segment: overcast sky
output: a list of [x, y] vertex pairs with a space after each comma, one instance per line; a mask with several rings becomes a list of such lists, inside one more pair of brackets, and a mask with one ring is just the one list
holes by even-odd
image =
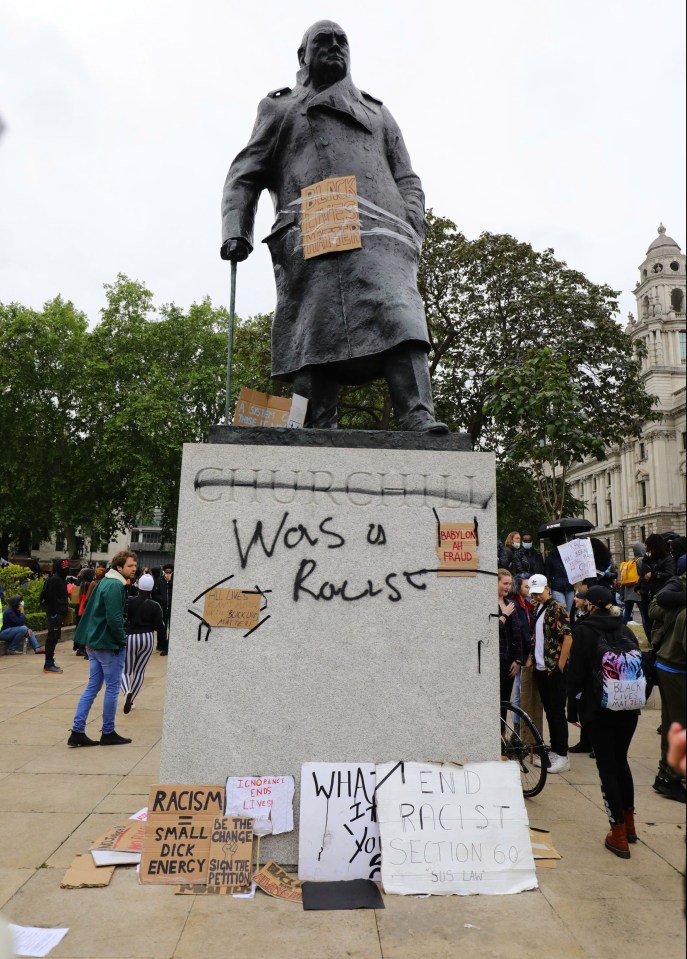
[[[399, 123], [430, 208], [452, 219], [470, 239], [484, 230], [509, 233], [539, 249], [553, 247], [557, 256], [595, 281], [622, 290], [622, 314], [633, 308], [637, 269], [660, 221], [685, 249], [685, 0], [459, 0], [455, 3], [358, 0], [326, 4], [304, 0], [79, 0], [4, 0], [0, 9], [0, 116], [6, 126], [0, 140], [0, 299], [35, 307], [59, 293], [97, 321], [104, 302], [103, 286], [121, 272], [148, 284], [158, 304], [173, 301], [184, 307], [208, 294], [216, 304], [228, 304], [228, 265], [219, 260], [221, 192], [228, 165], [250, 136], [258, 102], [270, 89], [295, 84], [296, 53], [303, 31], [318, 18], [336, 18], [349, 35], [354, 83], [385, 102]], [[268, 249], [258, 242], [250, 259], [239, 267], [237, 309], [241, 316], [272, 310], [276, 299]], [[255, 241], [268, 234], [273, 214], [269, 195], [262, 196]]]

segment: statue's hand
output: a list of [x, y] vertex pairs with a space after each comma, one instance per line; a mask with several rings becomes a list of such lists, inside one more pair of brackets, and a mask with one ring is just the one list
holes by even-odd
[[251, 251], [251, 245], [244, 239], [239, 237], [230, 239], [223, 242], [220, 252], [220, 255], [223, 260], [229, 260], [235, 262], [240, 262], [246, 259], [249, 255]]

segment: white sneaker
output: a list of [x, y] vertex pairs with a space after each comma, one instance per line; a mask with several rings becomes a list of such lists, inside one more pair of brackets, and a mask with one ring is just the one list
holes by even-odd
[[559, 755], [552, 752], [549, 755], [550, 765], [548, 771], [551, 774], [556, 774], [568, 771], [571, 769], [568, 757]]

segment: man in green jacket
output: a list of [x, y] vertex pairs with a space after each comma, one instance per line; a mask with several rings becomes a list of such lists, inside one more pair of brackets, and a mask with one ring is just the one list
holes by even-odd
[[[75, 633], [75, 643], [87, 647], [90, 670], [89, 681], [79, 701], [68, 743], [69, 747], [128, 744], [132, 739], [119, 736], [114, 727], [121, 677], [125, 661], [126, 639], [124, 624], [125, 586], [127, 578], [133, 578], [137, 568], [137, 555], [130, 551], [121, 551], [113, 558], [111, 568], [105, 575], [89, 601]], [[99, 742], [88, 737], [84, 731], [91, 707], [104, 682], [105, 686], [102, 734]]]

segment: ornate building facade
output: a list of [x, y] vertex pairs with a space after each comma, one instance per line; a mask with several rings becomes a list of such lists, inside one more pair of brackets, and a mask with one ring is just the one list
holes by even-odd
[[573, 494], [585, 503], [585, 515], [596, 527], [595, 535], [607, 542], [616, 563], [632, 556], [631, 543], [644, 541], [650, 533], [672, 530], [684, 536], [686, 521], [686, 408], [685, 375], [687, 371], [685, 257], [676, 241], [669, 237], [661, 224], [641, 266], [639, 280], [634, 289], [637, 303], [637, 316], [629, 315], [626, 331], [635, 341], [643, 340], [648, 351], [641, 370], [647, 392], [657, 396], [662, 420], [646, 424], [638, 440], [625, 439], [609, 450], [605, 461], [588, 460], [575, 466], [568, 475]]

